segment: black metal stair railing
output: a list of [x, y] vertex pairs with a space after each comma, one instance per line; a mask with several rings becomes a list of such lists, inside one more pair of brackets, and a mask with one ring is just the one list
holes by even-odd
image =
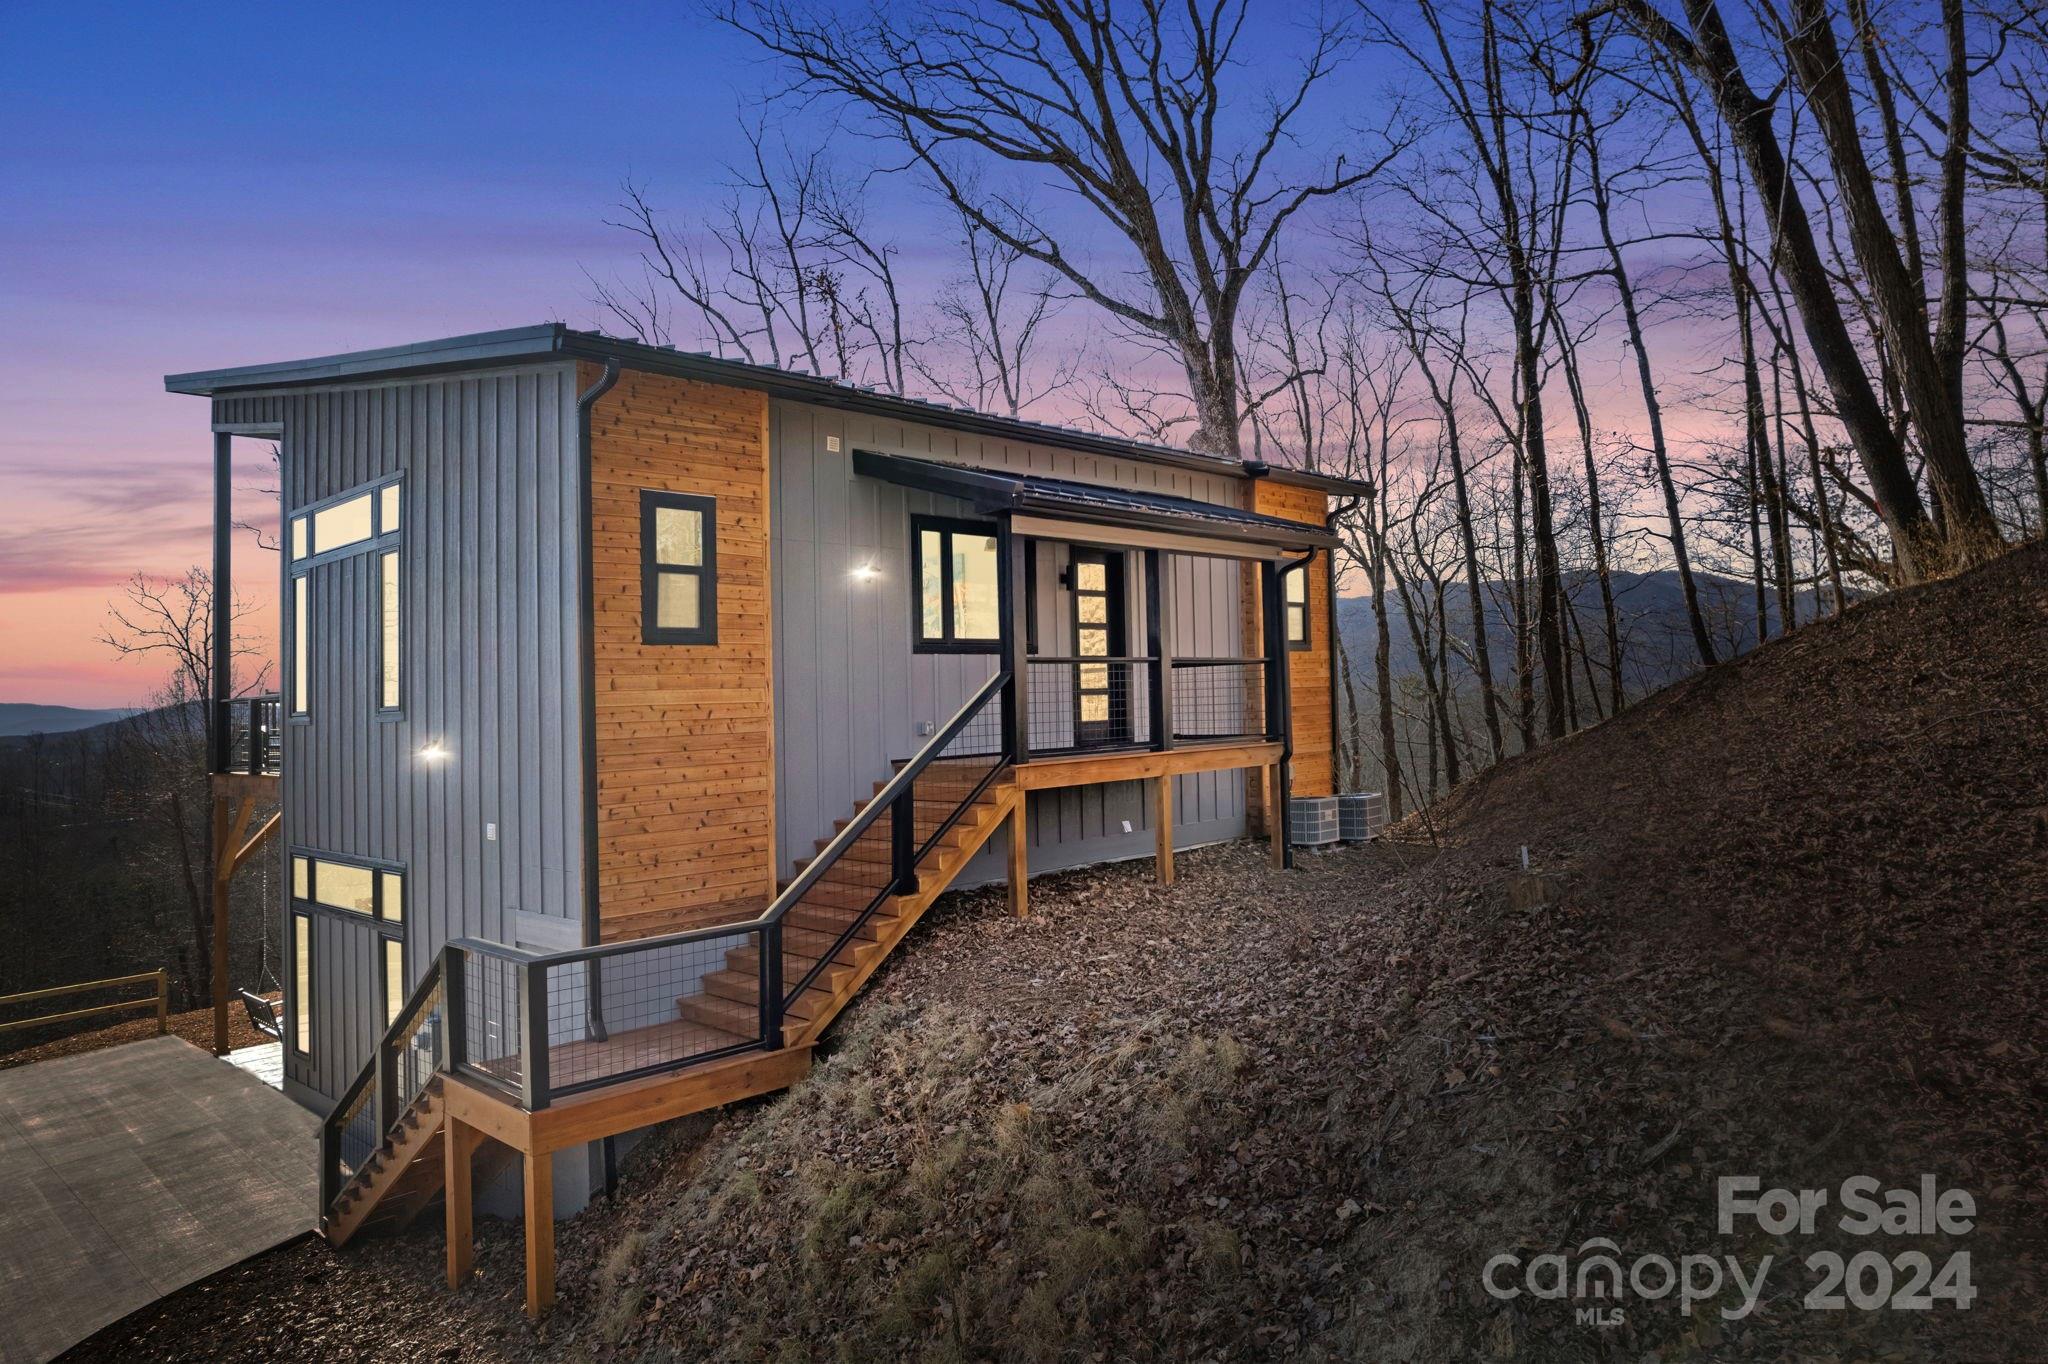
[[221, 774], [277, 775], [281, 769], [282, 745], [282, 701], [278, 693], [246, 695], [213, 703], [215, 744], [213, 770]]
[[445, 982], [446, 953], [430, 967], [375, 1045], [371, 1058], [327, 1115], [321, 1128], [320, 1197], [323, 1215], [332, 1210], [341, 1193], [383, 1145], [398, 1122], [437, 1072], [446, 1068], [449, 1053], [451, 1018]]
[[[918, 870], [1011, 764], [1000, 704], [1012, 675], [999, 670], [881, 787], [757, 918], [657, 936], [546, 953], [472, 938], [451, 941], [440, 962], [448, 1022], [445, 1069], [491, 1088], [531, 1112], [545, 1108], [558, 1098], [754, 1050], [781, 1048], [787, 1014], [892, 897], [916, 890]], [[793, 981], [785, 978], [785, 959], [808, 964]]]

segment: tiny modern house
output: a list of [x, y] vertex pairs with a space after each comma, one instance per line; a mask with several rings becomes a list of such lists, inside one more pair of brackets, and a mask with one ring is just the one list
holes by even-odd
[[1149, 854], [1169, 878], [1174, 849], [1265, 831], [1283, 858], [1286, 796], [1334, 792], [1331, 503], [1371, 492], [1344, 480], [939, 407], [791, 373], [545, 325], [330, 357], [168, 377], [170, 390], [210, 397], [216, 457], [217, 582], [227, 582], [228, 452], [235, 436], [276, 442], [283, 490], [282, 678], [275, 710], [216, 701], [216, 766], [274, 785], [289, 869], [280, 907], [290, 963], [283, 1014], [289, 1092], [328, 1110], [326, 1223], [336, 1238], [445, 1189], [452, 1231], [467, 1216], [471, 1153], [494, 1143], [525, 1157], [532, 1304], [548, 1294], [546, 1212], [578, 1206], [604, 1168], [591, 1143], [680, 1112], [785, 1085], [807, 1064], [811, 1042], [936, 895], [950, 886], [1005, 879], [1021, 912], [1027, 872]]

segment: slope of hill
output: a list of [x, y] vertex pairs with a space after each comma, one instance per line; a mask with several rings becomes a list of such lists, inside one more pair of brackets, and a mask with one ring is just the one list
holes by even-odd
[[[1153, 886], [1143, 865], [1045, 879], [1028, 923], [1005, 918], [999, 891], [953, 897], [849, 1014], [824, 1064], [787, 1095], [671, 1127], [632, 1155], [619, 1196], [564, 1228], [561, 1309], [537, 1330], [517, 1323], [518, 1231], [485, 1229], [478, 1290], [441, 1293], [437, 1231], [335, 1255], [306, 1243], [195, 1287], [91, 1341], [82, 1358], [174, 1358], [195, 1338], [220, 1357], [260, 1359], [311, 1341], [389, 1357], [1575, 1360], [2037, 1359], [2048, 1331], [2042, 1008], [2048, 928], [2048, 552], [2034, 547], [1958, 579], [1876, 601], [1669, 689], [1616, 720], [1504, 765], [1375, 846], [1316, 856], [1278, 874], [1245, 844], [1188, 856], [1176, 888]], [[1809, 1255], [1869, 1253], [1969, 1257], [1970, 1310], [1809, 1305], [1827, 1281]], [[1843, 1180], [1856, 1174], [1917, 1193], [1924, 1175], [1975, 1200], [1968, 1229], [1861, 1237], [1841, 1230]], [[1746, 1175], [1762, 1187], [1827, 1191], [1813, 1230], [1768, 1234], [1748, 1217], [1720, 1230], [1718, 1180]], [[1575, 1296], [1578, 1271], [1607, 1253], [1631, 1274], [1623, 1298]], [[1555, 888], [1532, 909], [1508, 896], [1524, 846]], [[1880, 1273], [1869, 1263], [1850, 1287], [1868, 1297]]]
[[133, 708], [101, 709], [82, 709], [64, 706], [26, 703], [0, 703], [0, 738], [26, 736], [41, 733], [65, 733], [116, 721], [137, 713]]

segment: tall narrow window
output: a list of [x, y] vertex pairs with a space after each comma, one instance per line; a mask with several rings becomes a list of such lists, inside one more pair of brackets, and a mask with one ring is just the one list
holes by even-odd
[[647, 644], [708, 644], [717, 643], [716, 506], [714, 498], [644, 489], [641, 494], [642, 526], [642, 638]]
[[982, 523], [918, 517], [914, 518], [917, 650], [927, 652], [993, 652], [999, 644], [1001, 629], [999, 544], [992, 528]]
[[1284, 594], [1284, 615], [1287, 645], [1290, 649], [1303, 650], [1310, 648], [1309, 611], [1307, 596], [1307, 568], [1303, 567], [1284, 574], [1282, 579]]
[[400, 612], [401, 608], [399, 554], [395, 549], [380, 554], [380, 596], [381, 618], [380, 663], [380, 710], [395, 711], [401, 707], [401, 649]]
[[396, 1022], [406, 998], [406, 980], [404, 960], [404, 944], [402, 938], [388, 937], [383, 939], [385, 991], [387, 1026]]
[[293, 715], [309, 715], [309, 579], [302, 575], [294, 579], [292, 710]]
[[310, 1057], [312, 1050], [312, 918], [301, 912], [292, 915], [293, 985], [292, 999], [293, 1047], [299, 1053]]
[[379, 491], [380, 504], [378, 534], [389, 535], [401, 529], [401, 483], [390, 483]]

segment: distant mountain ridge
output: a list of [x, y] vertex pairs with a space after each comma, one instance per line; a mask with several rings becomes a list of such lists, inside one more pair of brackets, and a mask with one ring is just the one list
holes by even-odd
[[38, 734], [67, 733], [121, 720], [140, 713], [140, 709], [132, 707], [100, 709], [89, 709], [31, 703], [0, 703], [0, 737], [23, 737]]
[[[1698, 655], [1686, 614], [1681, 584], [1674, 570], [1616, 572], [1610, 575], [1623, 645], [1623, 672], [1630, 697], [1645, 695], [1699, 669]], [[1723, 660], [1755, 648], [1758, 640], [1754, 587], [1750, 582], [1715, 575], [1695, 573], [1702, 609], [1717, 656]], [[1568, 574], [1566, 585], [1574, 616], [1572, 643], [1575, 676], [1582, 671], [1577, 661], [1580, 634], [1602, 689], [1606, 684], [1604, 623], [1597, 582], [1589, 573]], [[1371, 685], [1375, 648], [1371, 597], [1341, 597], [1338, 602], [1339, 629], [1350, 657], [1356, 686]], [[1513, 673], [1513, 616], [1508, 584], [1489, 581], [1482, 586], [1486, 601], [1488, 646], [1496, 683], [1504, 685]], [[1445, 585], [1451, 636], [1449, 653], [1452, 678], [1462, 686], [1475, 677], [1459, 648], [1469, 648], [1471, 629], [1466, 585], [1460, 576]], [[1421, 669], [1402, 603], [1392, 587], [1388, 588], [1389, 666], [1395, 676], [1420, 676]], [[1796, 606], [1799, 623], [1809, 622], [1828, 609], [1828, 599], [1809, 590], [1799, 594]], [[1766, 603], [1771, 636], [1781, 633], [1775, 596]], [[1434, 615], [1434, 593], [1425, 585], [1430, 611]]]

